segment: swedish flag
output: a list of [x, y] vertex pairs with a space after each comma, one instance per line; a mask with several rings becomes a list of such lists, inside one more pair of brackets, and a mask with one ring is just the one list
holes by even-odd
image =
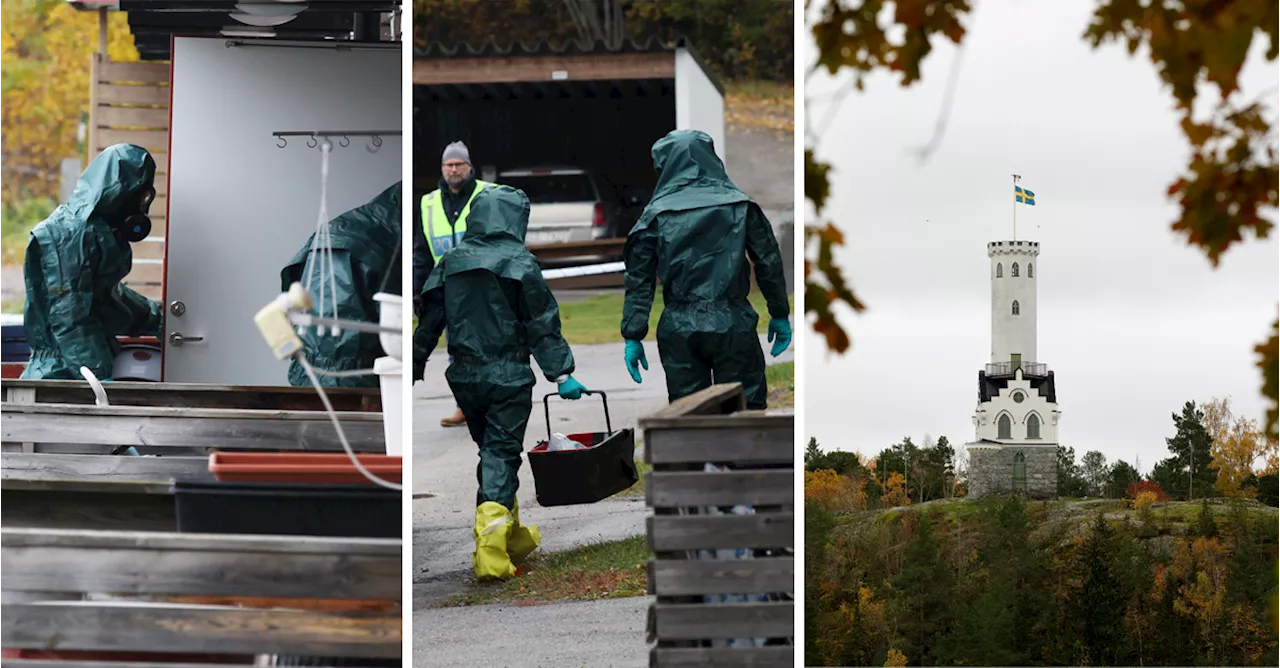
[[1024, 189], [1015, 185], [1015, 197], [1017, 203], [1023, 203], [1031, 206], [1035, 206], [1035, 195], [1032, 191]]

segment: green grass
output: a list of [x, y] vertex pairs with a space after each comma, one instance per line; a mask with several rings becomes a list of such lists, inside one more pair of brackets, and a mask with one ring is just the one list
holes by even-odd
[[23, 314], [24, 300], [5, 300], [0, 302], [0, 313], [9, 314]]
[[768, 404], [770, 408], [782, 408], [787, 407], [794, 408], [795, 403], [794, 380], [794, 362], [786, 362], [766, 366], [766, 379], [769, 390], [768, 395]]
[[620, 540], [593, 543], [565, 551], [546, 554], [537, 551], [521, 568], [521, 574], [507, 582], [475, 583], [468, 590], [445, 601], [440, 607], [451, 607], [501, 603], [520, 605], [534, 605], [544, 602], [572, 600], [598, 600], [646, 595], [648, 553], [645, 536], [640, 535]]
[[[561, 304], [559, 308], [562, 325], [562, 333], [569, 345], [585, 345], [618, 342], [622, 341], [620, 329], [624, 297], [620, 292], [600, 295], [583, 300]], [[769, 318], [764, 297], [759, 291], [753, 291], [749, 296], [750, 303], [761, 316], [758, 328], [759, 333], [766, 333]], [[660, 289], [655, 296], [654, 303], [650, 313], [648, 340], [653, 340], [664, 303]], [[790, 296], [789, 301], [794, 307], [794, 296]]]

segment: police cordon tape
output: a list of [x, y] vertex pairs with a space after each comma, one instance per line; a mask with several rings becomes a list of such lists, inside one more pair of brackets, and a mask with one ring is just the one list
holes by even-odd
[[593, 265], [542, 270], [542, 279], [547, 280], [624, 272], [626, 268], [625, 262], [620, 261]]

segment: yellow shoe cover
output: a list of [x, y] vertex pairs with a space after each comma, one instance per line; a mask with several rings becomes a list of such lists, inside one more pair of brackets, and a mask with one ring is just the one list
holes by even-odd
[[476, 547], [473, 557], [473, 566], [475, 575], [478, 580], [496, 579], [507, 579], [514, 576], [515, 570], [507, 551], [508, 545], [508, 538], [513, 520], [511, 513], [503, 506], [494, 502], [484, 502], [476, 509], [476, 519], [473, 531]]
[[520, 525], [518, 511], [518, 501], [513, 511], [513, 520], [507, 546], [509, 556], [513, 564], [518, 564], [522, 562], [540, 545], [541, 539], [540, 531], [536, 525]]

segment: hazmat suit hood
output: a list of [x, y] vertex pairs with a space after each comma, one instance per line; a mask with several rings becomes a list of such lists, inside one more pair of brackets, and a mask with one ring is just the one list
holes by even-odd
[[84, 365], [100, 378], [111, 378], [115, 356], [120, 348], [116, 336], [158, 336], [163, 317], [158, 305], [119, 283], [132, 271], [132, 249], [112, 227], [139, 210], [129, 206], [142, 189], [153, 186], [156, 164], [148, 152], [139, 146], [118, 143], [102, 151], [79, 178], [72, 196], [32, 230], [24, 263], [25, 298], [24, 323], [33, 353], [23, 378], [80, 378], [79, 368]]
[[[280, 273], [281, 289], [287, 291], [294, 280], [306, 285], [308, 275], [313, 299], [318, 301], [322, 283], [325, 290], [323, 311], [331, 315], [336, 300], [338, 317], [368, 322], [378, 322], [380, 309], [373, 297], [378, 292], [400, 294], [402, 290], [400, 247], [402, 183], [398, 181], [367, 202], [340, 215], [328, 222], [329, 234], [317, 250], [332, 249], [334, 263], [332, 267], [324, 264], [319, 253], [312, 255], [315, 238], [314, 232]], [[307, 357], [316, 367], [332, 371], [345, 371], [370, 368], [384, 353], [377, 334], [344, 330], [339, 336], [322, 336], [309, 327], [302, 336]], [[374, 374], [351, 376], [322, 376], [322, 384], [341, 387], [378, 387], [378, 379]], [[288, 379], [291, 385], [305, 386], [310, 384], [304, 369], [295, 360], [290, 364]], [[333, 280], [334, 293], [326, 291]]]
[[540, 274], [540, 266], [524, 244], [530, 213], [530, 203], [524, 192], [508, 186], [496, 185], [481, 191], [472, 202], [465, 235], [461, 242], [440, 261], [444, 271], [434, 271], [424, 287], [424, 292], [442, 284], [444, 276], [477, 269], [486, 269], [502, 278], [523, 281], [533, 272]]
[[77, 181], [75, 189], [70, 199], [64, 205], [72, 215], [85, 220], [94, 213], [114, 222], [131, 212], [124, 211], [126, 203], [143, 188], [153, 185], [156, 168], [155, 160], [144, 148], [128, 144], [118, 144], [107, 148], [97, 156]]
[[651, 151], [658, 177], [653, 196], [641, 218], [642, 222], [661, 211], [677, 211], [746, 201], [750, 199], [734, 185], [726, 173], [723, 163], [715, 152], [713, 141], [705, 132], [694, 130], [675, 130], [656, 142]]

